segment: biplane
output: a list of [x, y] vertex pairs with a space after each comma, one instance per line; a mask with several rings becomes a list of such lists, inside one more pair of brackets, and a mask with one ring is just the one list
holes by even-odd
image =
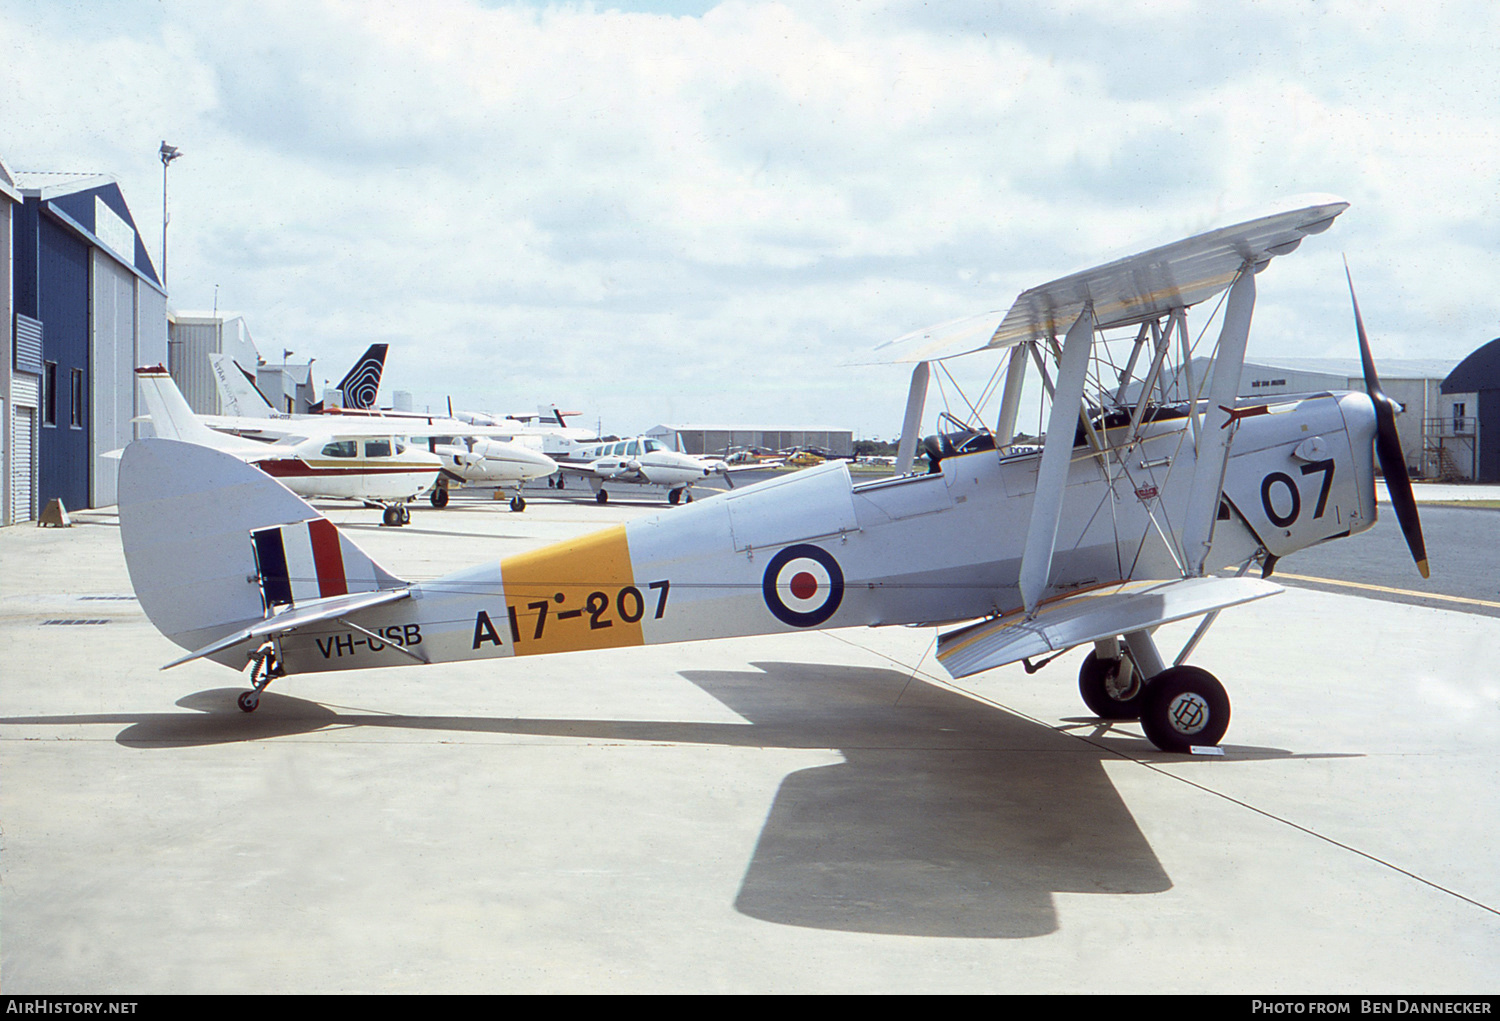
[[[937, 660], [955, 678], [1088, 645], [1078, 683], [1086, 705], [1103, 720], [1138, 719], [1149, 740], [1171, 752], [1216, 745], [1229, 725], [1230, 702], [1220, 681], [1186, 661], [1219, 611], [1281, 591], [1270, 578], [1279, 559], [1310, 545], [1359, 533], [1375, 523], [1375, 450], [1414, 557], [1425, 575], [1426, 555], [1389, 402], [1380, 389], [1356, 302], [1355, 317], [1368, 391], [1242, 401], [1235, 395], [1255, 302], [1257, 273], [1333, 223], [1348, 203], [1321, 195], [1024, 291], [1007, 311], [904, 337], [881, 353], [915, 364], [900, 455], [910, 468], [932, 363], [985, 350], [1007, 356], [997, 424], [952, 430], [923, 439], [926, 470], [855, 484], [844, 461], [833, 461], [650, 517], [420, 583], [403, 581], [376, 563], [306, 503], [242, 463], [209, 450], [163, 440], [138, 440], [123, 455], [119, 493], [122, 540], [134, 588], [151, 622], [187, 653], [166, 666], [203, 658], [249, 672], [240, 707], [251, 712], [269, 681], [296, 673], [517, 656], [858, 625], [938, 625]], [[1215, 369], [1189, 400], [1167, 403], [1162, 382], [1169, 361], [1193, 355], [1187, 311], [1222, 294]], [[1051, 400], [1041, 449], [1014, 437], [1022, 383], [1033, 366]], [[1202, 617], [1202, 623], [1169, 665], [1152, 634], [1161, 624]], [[1123, 329], [1129, 351], [1110, 372], [1105, 337]]]

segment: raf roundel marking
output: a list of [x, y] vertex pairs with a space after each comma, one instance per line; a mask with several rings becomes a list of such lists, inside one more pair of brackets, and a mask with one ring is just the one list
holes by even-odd
[[800, 544], [781, 549], [769, 562], [763, 576], [763, 595], [767, 607], [779, 621], [797, 627], [816, 627], [830, 619], [839, 608], [844, 592], [844, 576], [838, 563], [830, 553], [814, 545]]

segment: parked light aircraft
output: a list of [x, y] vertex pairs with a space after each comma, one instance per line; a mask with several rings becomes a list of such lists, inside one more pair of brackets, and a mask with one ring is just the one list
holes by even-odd
[[569, 454], [557, 456], [561, 472], [558, 481], [559, 488], [568, 474], [579, 476], [588, 482], [599, 504], [607, 503], [609, 496], [605, 483], [665, 487], [669, 503], [693, 502], [693, 484], [715, 476], [721, 477], [733, 489], [732, 469], [724, 460], [687, 454], [672, 450], [658, 440], [643, 435], [628, 439], [575, 446]]
[[163, 366], [137, 368], [136, 375], [157, 437], [179, 440], [222, 451], [254, 466], [300, 497], [354, 499], [383, 507], [385, 525], [401, 525], [410, 518], [405, 503], [434, 485], [444, 467], [436, 455], [415, 446], [389, 429], [350, 433], [326, 426], [313, 430], [291, 431], [310, 419], [277, 419], [289, 427], [273, 444], [230, 435], [212, 429], [194, 413]]
[[[912, 336], [888, 352], [915, 364], [907, 422], [919, 420], [932, 360], [980, 350], [1010, 352], [997, 429], [934, 438], [932, 471], [854, 485], [844, 461], [831, 462], [658, 515], [421, 583], [398, 580], [298, 498], [217, 452], [162, 440], [139, 440], [125, 450], [118, 489], [122, 542], [135, 590], [149, 619], [186, 653], [168, 666], [202, 657], [250, 672], [240, 708], [251, 712], [270, 679], [305, 672], [502, 657], [858, 625], [957, 625], [937, 638], [937, 660], [955, 677], [1091, 644], [1078, 681], [1086, 703], [1104, 720], [1138, 718], [1149, 740], [1169, 751], [1216, 745], [1229, 725], [1229, 697], [1211, 673], [1184, 663], [1219, 610], [1280, 592], [1268, 578], [1279, 559], [1307, 546], [1367, 530], [1375, 521], [1374, 455], [1376, 447], [1399, 519], [1424, 577], [1427, 559], [1409, 481], [1355, 302], [1355, 319], [1368, 391], [1243, 401], [1235, 396], [1260, 270], [1332, 224], [1348, 203], [1321, 195], [1024, 291], [1006, 313]], [[1169, 354], [1192, 355], [1186, 311], [1228, 290], [1207, 398], [1169, 407], [1153, 398]], [[1032, 362], [1053, 399], [1042, 451], [1010, 451], [1022, 380]], [[1204, 621], [1169, 666], [1151, 634], [1158, 625], [1198, 617]], [[1133, 327], [1131, 354], [1114, 380], [1104, 381], [1102, 331]], [[1146, 385], [1133, 405], [1116, 397], [1139, 372]], [[900, 448], [909, 467], [918, 437], [907, 427]]]
[[454, 484], [496, 489], [496, 495], [508, 494], [512, 511], [523, 511], [526, 505], [520, 489], [529, 481], [549, 477], [558, 471], [558, 464], [540, 450], [540, 438], [514, 435], [515, 430], [475, 426], [455, 419], [404, 413], [385, 414], [364, 409], [352, 411], [326, 408], [323, 414], [308, 416], [272, 416], [261, 413], [269, 404], [256, 405], [257, 392], [229, 355], [210, 354], [216, 381], [224, 407], [253, 409], [256, 413], [248, 416], [203, 416], [204, 423], [219, 431], [264, 440], [277, 440], [289, 435], [334, 432], [346, 437], [398, 433], [404, 438], [426, 441], [429, 451], [442, 459], [443, 473], [429, 493], [433, 507], [446, 507]]

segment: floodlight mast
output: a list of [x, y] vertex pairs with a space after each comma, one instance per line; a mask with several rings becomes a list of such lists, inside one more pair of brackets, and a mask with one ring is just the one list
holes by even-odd
[[159, 150], [159, 154], [163, 168], [163, 202], [161, 256], [161, 282], [164, 289], [167, 284], [167, 248], [166, 244], [167, 228], [169, 220], [167, 197], [167, 170], [169, 163], [184, 154], [177, 147], [169, 145], [163, 140]]

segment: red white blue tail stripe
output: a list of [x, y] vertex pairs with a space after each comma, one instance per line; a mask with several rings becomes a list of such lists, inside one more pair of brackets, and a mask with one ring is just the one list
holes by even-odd
[[306, 521], [253, 531], [252, 536], [262, 591], [267, 607], [293, 605], [310, 600], [378, 589], [375, 564], [342, 538], [332, 523], [321, 517]]

